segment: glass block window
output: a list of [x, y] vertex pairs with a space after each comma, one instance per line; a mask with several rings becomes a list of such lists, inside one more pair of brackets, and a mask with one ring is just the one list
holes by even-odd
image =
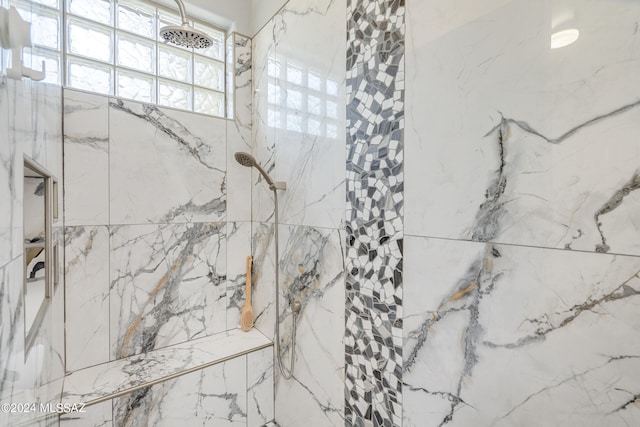
[[[225, 56], [225, 32], [198, 20], [193, 25], [213, 38], [213, 45], [206, 50], [188, 49], [167, 44], [159, 37], [159, 29], [166, 25], [179, 25], [181, 21], [179, 14], [147, 0], [0, 0], [5, 5], [15, 6], [23, 19], [31, 23], [33, 47], [24, 50], [23, 61], [27, 67], [41, 71], [43, 61], [46, 67], [46, 82], [97, 93], [177, 108], [220, 117], [225, 117], [225, 91], [226, 83]], [[1, 52], [0, 64], [4, 67], [10, 66], [8, 56]]]
[[277, 58], [273, 57], [268, 58], [267, 67], [268, 82], [267, 87], [267, 125], [271, 127], [309, 135], [313, 137], [320, 136], [334, 139], [338, 137], [338, 107], [339, 83], [326, 78], [320, 73], [304, 64], [292, 60], [281, 55]]
[[225, 35], [223, 31], [201, 22], [195, 22], [195, 27], [206, 32], [213, 40], [213, 46], [205, 50], [189, 49], [166, 44], [159, 36], [159, 29], [166, 25], [179, 25], [181, 21], [178, 14], [149, 2], [137, 0], [66, 0], [67, 19], [66, 26], [66, 86], [75, 88], [222, 117], [225, 113]]

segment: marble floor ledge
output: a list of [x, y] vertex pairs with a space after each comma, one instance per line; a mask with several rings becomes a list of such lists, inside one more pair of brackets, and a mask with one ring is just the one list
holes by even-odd
[[72, 372], [65, 377], [61, 402], [65, 404], [84, 404], [88, 406], [130, 393], [136, 390], [163, 382], [187, 374], [272, 346], [273, 342], [255, 329], [245, 333], [240, 328], [214, 335], [167, 347], [160, 349]]

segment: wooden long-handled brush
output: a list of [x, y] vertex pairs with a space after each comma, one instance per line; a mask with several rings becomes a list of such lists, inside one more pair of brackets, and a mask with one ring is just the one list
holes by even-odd
[[246, 296], [245, 303], [241, 311], [240, 322], [241, 328], [245, 331], [249, 331], [253, 327], [254, 321], [254, 315], [251, 303], [251, 285], [252, 277], [251, 279], [252, 267], [252, 257], [248, 255], [247, 259], [246, 272]]

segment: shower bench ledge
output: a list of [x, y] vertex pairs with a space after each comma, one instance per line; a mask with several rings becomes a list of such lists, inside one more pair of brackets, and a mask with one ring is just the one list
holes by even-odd
[[246, 332], [237, 329], [150, 351], [146, 353], [132, 356], [79, 370], [70, 373], [65, 376], [63, 385], [62, 404], [76, 404], [83, 403], [88, 406], [130, 393], [137, 390], [218, 364], [240, 356], [272, 346], [273, 342], [255, 329]]

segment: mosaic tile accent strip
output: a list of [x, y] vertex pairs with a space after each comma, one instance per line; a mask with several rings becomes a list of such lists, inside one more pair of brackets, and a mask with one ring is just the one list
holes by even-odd
[[401, 426], [402, 413], [402, 304], [403, 188], [404, 101], [404, 68], [405, 8], [403, 0], [350, 0], [347, 5], [347, 153], [346, 266], [345, 401], [345, 425], [350, 426]]

